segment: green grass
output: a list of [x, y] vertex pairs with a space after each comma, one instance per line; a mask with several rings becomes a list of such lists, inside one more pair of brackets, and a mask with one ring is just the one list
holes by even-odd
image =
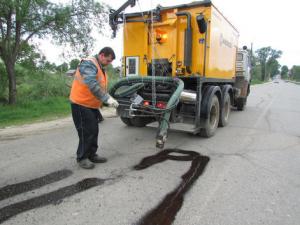
[[291, 81], [298, 82], [300, 82], [300, 78], [294, 78], [296, 79], [292, 79]]
[[13, 125], [19, 125], [29, 123], [54, 119], [60, 117], [66, 116], [71, 114], [70, 105], [69, 101], [67, 97], [48, 97], [48, 98], [26, 102], [21, 103], [15, 106], [4, 105], [0, 105], [0, 128]]
[[295, 79], [291, 79], [293, 80], [289, 80], [287, 81], [293, 83], [297, 85], [300, 85], [300, 78], [299, 80]]

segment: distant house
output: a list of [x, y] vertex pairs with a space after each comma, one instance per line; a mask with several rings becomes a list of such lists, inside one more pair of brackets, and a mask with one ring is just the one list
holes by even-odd
[[64, 74], [69, 77], [73, 77], [76, 71], [77, 70], [72, 69], [70, 70], [69, 70]]

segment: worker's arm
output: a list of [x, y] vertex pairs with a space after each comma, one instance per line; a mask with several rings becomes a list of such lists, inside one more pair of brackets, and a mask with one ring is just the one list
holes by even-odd
[[83, 82], [87, 85], [94, 96], [103, 102], [107, 102], [107, 101], [109, 98], [110, 97], [108, 93], [107, 94], [100, 85], [96, 78], [97, 74], [97, 68], [91, 61], [85, 60], [86, 61], [82, 61], [79, 67], [79, 69], [80, 73], [83, 78]]

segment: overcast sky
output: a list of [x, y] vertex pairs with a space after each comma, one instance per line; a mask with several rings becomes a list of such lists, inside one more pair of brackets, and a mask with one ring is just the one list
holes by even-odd
[[[299, 10], [300, 2], [296, 0], [253, 0], [249, 1], [241, 0], [214, 0], [213, 3], [223, 14], [238, 30], [240, 34], [239, 43], [240, 48], [244, 45], [250, 46], [252, 42], [255, 49], [268, 46], [278, 50], [282, 50], [283, 54], [279, 61], [281, 65], [288, 65], [288, 67], [295, 65], [300, 65], [300, 14]], [[110, 39], [110, 33], [105, 37], [101, 36], [95, 45], [95, 52], [98, 52], [100, 48], [107, 45], [113, 47], [116, 52], [117, 58], [113, 65], [119, 65], [122, 54], [122, 33], [119, 31], [116, 39]], [[138, 4], [133, 8], [126, 9], [126, 12], [140, 12], [140, 8], [143, 10], [154, 8], [159, 4], [163, 6], [168, 6], [192, 2], [194, 0], [139, 0], [140, 6]], [[47, 41], [41, 43], [40, 47], [49, 60], [58, 64], [66, 60], [59, 56], [61, 52], [58, 48], [51, 47]], [[109, 4], [115, 9], [121, 6], [126, 0], [103, 0], [101, 1]], [[68, 0], [51, 0], [60, 3], [68, 2]]]

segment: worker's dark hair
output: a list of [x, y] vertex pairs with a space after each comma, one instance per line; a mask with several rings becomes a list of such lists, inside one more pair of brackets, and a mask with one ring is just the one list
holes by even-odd
[[113, 49], [109, 47], [105, 47], [101, 49], [99, 53], [99, 55], [103, 53], [105, 57], [109, 57], [107, 56], [111, 55], [113, 61], [115, 58], [115, 54]]

